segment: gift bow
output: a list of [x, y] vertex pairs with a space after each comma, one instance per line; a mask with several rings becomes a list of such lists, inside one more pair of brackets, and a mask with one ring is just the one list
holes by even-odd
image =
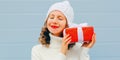
[[73, 23], [70, 25], [70, 29], [72, 27], [79, 27], [77, 28], [88, 26], [88, 23], [83, 23], [77, 24]]

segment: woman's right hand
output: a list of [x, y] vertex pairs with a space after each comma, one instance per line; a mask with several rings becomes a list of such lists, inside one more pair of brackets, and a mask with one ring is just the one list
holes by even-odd
[[66, 55], [66, 53], [68, 50], [68, 45], [70, 44], [71, 40], [71, 38], [69, 34], [68, 34], [64, 36], [62, 40], [61, 53], [64, 53], [62, 54]]

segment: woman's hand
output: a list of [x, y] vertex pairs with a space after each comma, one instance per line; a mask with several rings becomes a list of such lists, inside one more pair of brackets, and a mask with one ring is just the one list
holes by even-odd
[[68, 50], [68, 46], [71, 41], [71, 38], [69, 34], [67, 35], [65, 35], [62, 40], [61, 53], [64, 53], [62, 54], [66, 55], [66, 53]]
[[92, 48], [96, 41], [96, 34], [94, 33], [92, 37], [92, 41], [91, 41], [88, 43], [84, 42], [82, 45], [82, 47]]

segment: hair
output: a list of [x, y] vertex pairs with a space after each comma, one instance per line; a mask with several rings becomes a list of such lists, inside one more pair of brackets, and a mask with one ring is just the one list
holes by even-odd
[[[47, 27], [47, 20], [46, 20], [43, 27], [42, 28], [40, 33], [39, 42], [44, 46], [48, 48], [50, 44], [50, 39], [51, 41], [49, 34], [50, 32]], [[72, 43], [68, 45], [68, 49], [72, 48], [75, 44], [76, 43]], [[60, 37], [63, 37], [63, 33], [61, 33]], [[68, 26], [68, 24], [66, 24], [66, 29]]]

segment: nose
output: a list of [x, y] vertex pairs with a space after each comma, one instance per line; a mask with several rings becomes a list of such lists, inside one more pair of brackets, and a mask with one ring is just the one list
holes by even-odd
[[58, 18], [54, 18], [52, 22], [56, 24], [58, 22], [57, 19]]

